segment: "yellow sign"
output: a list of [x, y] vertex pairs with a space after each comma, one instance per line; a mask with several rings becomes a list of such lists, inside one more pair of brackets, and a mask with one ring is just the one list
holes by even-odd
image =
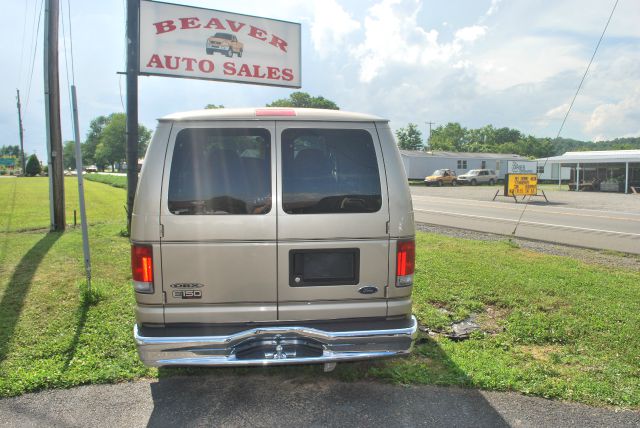
[[537, 195], [537, 174], [508, 174], [508, 195], [504, 196], [512, 196]]

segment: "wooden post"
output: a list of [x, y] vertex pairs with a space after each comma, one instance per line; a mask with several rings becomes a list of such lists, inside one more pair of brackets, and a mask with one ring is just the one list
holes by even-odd
[[126, 121], [127, 139], [127, 221], [128, 230], [130, 233], [131, 219], [138, 176], [137, 168], [138, 160], [138, 83], [139, 57], [139, 0], [127, 0], [127, 76], [126, 80], [127, 84], [127, 117]]
[[51, 226], [51, 231], [64, 231], [66, 226], [65, 221], [64, 190], [63, 159], [60, 120], [60, 103], [58, 61], [58, 42], [59, 0], [46, 0], [45, 5], [44, 58], [45, 111], [47, 118], [47, 134], [48, 140], [50, 193], [51, 203], [50, 207], [52, 211]]
[[21, 115], [21, 111], [20, 94], [17, 88], [17, 104], [19, 123], [20, 152], [21, 164], [22, 175], [24, 175], [26, 166], [25, 162], [24, 149], [24, 141], [22, 119]]

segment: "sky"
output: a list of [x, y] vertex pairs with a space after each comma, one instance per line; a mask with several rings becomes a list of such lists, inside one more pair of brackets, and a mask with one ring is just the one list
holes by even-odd
[[[436, 0], [269, 0], [172, 0], [178, 3], [301, 23], [302, 91], [334, 101], [344, 110], [374, 114], [389, 119], [393, 130], [415, 122], [426, 136], [429, 121], [437, 126], [456, 121], [471, 129], [487, 125], [515, 128], [538, 137], [555, 137], [616, 0]], [[60, 76], [63, 141], [73, 139], [67, 82], [75, 79], [78, 92], [80, 131], [83, 140], [93, 117], [124, 111], [126, 92], [125, 77], [117, 73], [125, 70], [125, 0], [62, 0], [65, 34], [60, 34]], [[561, 136], [585, 141], [640, 136], [640, 6], [638, 0], [620, 0]], [[42, 65], [43, 23], [35, 36], [42, 0], [4, 0], [3, 24], [0, 29], [4, 67], [0, 68], [0, 145], [19, 144], [16, 89], [21, 89], [25, 135], [25, 152], [46, 160], [46, 139]], [[258, 107], [287, 96], [296, 89], [162, 77], [139, 77], [139, 117], [142, 124], [154, 130], [157, 118], [175, 112], [199, 109], [209, 104], [221, 104], [227, 107]], [[73, 45], [74, 72], [65, 65], [65, 49]], [[69, 37], [69, 15], [73, 34]]]

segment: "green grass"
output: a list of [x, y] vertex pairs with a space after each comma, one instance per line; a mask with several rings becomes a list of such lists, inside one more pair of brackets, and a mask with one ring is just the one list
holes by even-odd
[[96, 174], [85, 174], [84, 177], [86, 180], [98, 182], [106, 184], [118, 188], [127, 189], [127, 175], [118, 175]]
[[[84, 285], [80, 229], [71, 228], [63, 234], [45, 233], [48, 222], [47, 179], [0, 179], [0, 195], [3, 199], [0, 256], [0, 396], [11, 396], [42, 389], [190, 373], [194, 374], [231, 373], [241, 376], [263, 373], [312, 378], [328, 376], [345, 380], [378, 379], [397, 383], [451, 385], [513, 391], [592, 404], [640, 408], [640, 340], [636, 331], [640, 323], [640, 274], [629, 270], [590, 265], [568, 258], [542, 255], [518, 248], [508, 242], [486, 242], [456, 239], [432, 234], [418, 234], [416, 286], [414, 292], [414, 312], [422, 324], [436, 330], [446, 331], [451, 321], [462, 319], [474, 312], [486, 333], [476, 333], [467, 341], [455, 342], [443, 337], [421, 337], [411, 357], [339, 365], [333, 373], [323, 375], [321, 366], [231, 369], [148, 369], [137, 358], [131, 330], [134, 320], [134, 298], [129, 282], [128, 241], [119, 234], [125, 223], [124, 212], [125, 190], [87, 181], [86, 187], [93, 265], [93, 293], [89, 293]], [[70, 204], [75, 178], [67, 179], [67, 198]]]
[[[15, 232], [48, 229], [50, 220], [49, 213], [48, 177], [25, 177], [21, 178], [0, 178], [0, 229], [4, 232]], [[115, 221], [126, 222], [125, 200], [121, 190], [85, 181], [85, 198], [89, 223], [91, 225]], [[77, 223], [80, 223], [77, 180], [75, 177], [66, 177], [64, 182], [66, 214], [66, 224], [73, 224], [74, 209], [77, 214]]]

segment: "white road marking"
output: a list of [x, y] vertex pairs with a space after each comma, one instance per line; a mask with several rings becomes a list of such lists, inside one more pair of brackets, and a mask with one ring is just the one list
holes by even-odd
[[[551, 208], [529, 205], [527, 209], [529, 211], [546, 214], [557, 214], [569, 216], [591, 217], [616, 220], [633, 221], [640, 222], [640, 214], [623, 212], [599, 210], [572, 208], [567, 208], [555, 207]], [[429, 198], [444, 200], [453, 205], [470, 206], [477, 206], [481, 204], [488, 207], [504, 210], [509, 210], [521, 212], [524, 210], [525, 204], [518, 206], [501, 206], [505, 204], [499, 202], [466, 200], [457, 200], [449, 198], [426, 196], [412, 195], [413, 198], [423, 199], [423, 202], [427, 202]], [[630, 216], [639, 217], [634, 218], [607, 216], [575, 212], [563, 212], [557, 210], [570, 210], [605, 213]]]
[[[567, 229], [590, 232], [610, 234], [632, 237], [640, 237], [639, 233], [633, 233], [596, 229], [564, 225], [526, 221], [520, 221], [520, 224], [524, 224], [536, 226]], [[514, 223], [518, 223], [518, 219], [498, 218], [500, 217], [481, 216], [469, 214], [433, 210], [417, 209], [414, 208], [414, 211], [428, 213], [449, 215], [463, 217], [486, 220], [503, 221]]]

